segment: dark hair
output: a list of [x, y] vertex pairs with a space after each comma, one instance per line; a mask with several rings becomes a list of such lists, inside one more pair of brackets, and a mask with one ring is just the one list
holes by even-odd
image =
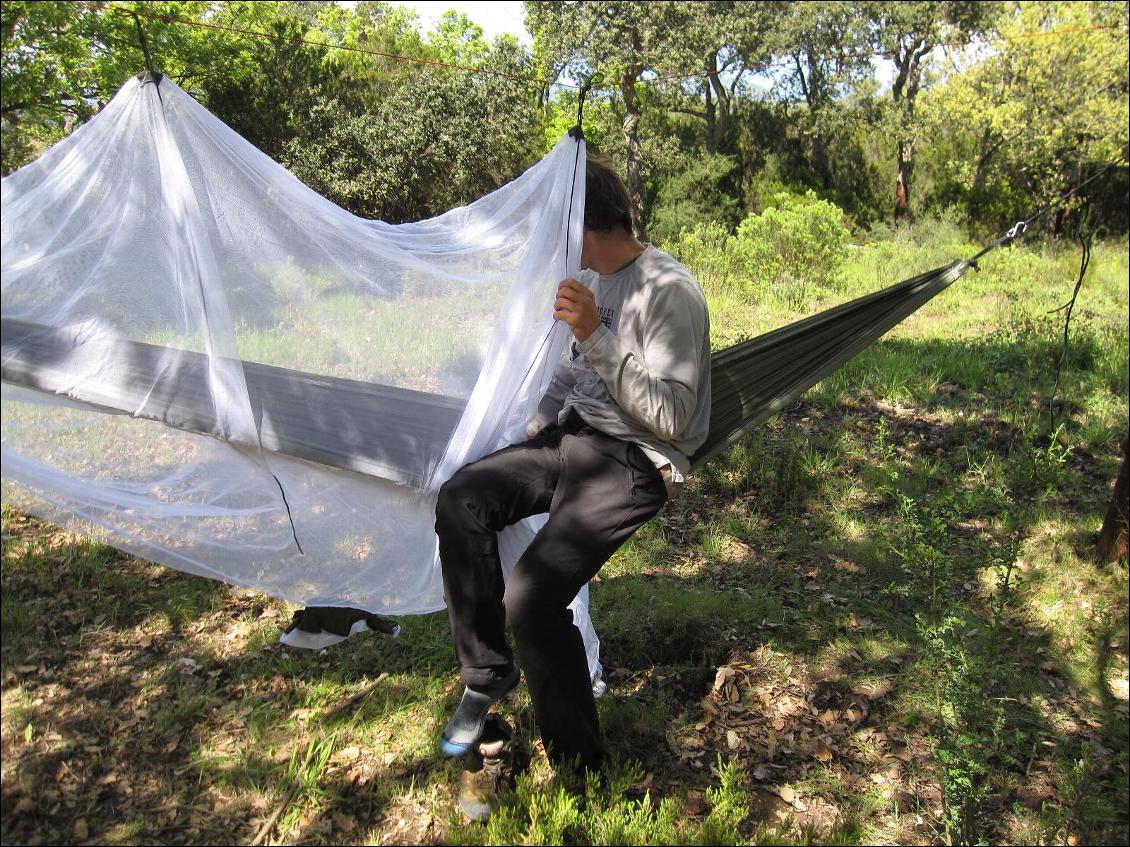
[[587, 160], [586, 181], [586, 199], [584, 215], [584, 226], [592, 230], [608, 231], [619, 225], [628, 233], [633, 232], [628, 191], [609, 160], [601, 156], [589, 155]]

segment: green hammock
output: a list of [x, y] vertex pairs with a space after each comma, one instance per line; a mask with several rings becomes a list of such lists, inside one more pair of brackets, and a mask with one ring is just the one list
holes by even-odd
[[806, 390], [817, 384], [972, 268], [970, 261], [958, 262], [927, 272], [713, 354], [712, 359], [712, 408], [708, 439], [692, 458], [692, 467], [697, 467], [791, 404]]
[[[446, 444], [460, 417], [461, 405], [444, 396], [280, 368], [252, 362], [242, 362], [251, 402], [265, 449], [334, 467], [407, 484], [421, 484], [427, 470], [417, 458]], [[787, 406], [973, 267], [968, 261], [957, 261], [713, 354], [712, 361], [712, 410], [708, 440], [691, 460], [697, 467]], [[168, 348], [122, 339], [109, 341], [103, 336], [87, 339], [70, 331], [6, 319], [1, 322], [3, 381], [72, 399], [96, 408], [164, 422], [183, 430], [218, 435], [209, 396], [207, 357], [177, 350], [175, 379], [166, 377], [155, 391], [152, 375], [167, 359]], [[76, 390], [66, 363], [77, 357], [109, 362], [100, 379], [88, 379]], [[333, 416], [310, 412], [333, 408]], [[417, 421], [410, 430], [403, 422]]]

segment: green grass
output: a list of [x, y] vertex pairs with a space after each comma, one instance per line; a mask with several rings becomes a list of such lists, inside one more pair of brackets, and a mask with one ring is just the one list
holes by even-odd
[[[1127, 246], [1121, 242], [1098, 245], [1076, 309], [1054, 428], [1047, 407], [1062, 342], [1062, 313], [1049, 315], [1070, 293], [1079, 258], [1070, 246], [1003, 249], [804, 397], [804, 406], [777, 417], [696, 474], [683, 494], [613, 557], [592, 587], [592, 611], [611, 691], [597, 703], [614, 763], [606, 785], [585, 787], [550, 769], [540, 749], [525, 686], [500, 705], [532, 763], [489, 826], [466, 826], [453, 804], [458, 765], [441, 758], [434, 741], [460, 693], [445, 614], [405, 618], [399, 640], [367, 635], [318, 655], [284, 649], [276, 642], [291, 606], [150, 565], [3, 508], [3, 755], [2, 832], [4, 843], [77, 843], [80, 818], [90, 838], [109, 843], [244, 843], [281, 807], [272, 837], [283, 843], [1064, 843], [1127, 842], [1127, 564], [1096, 564], [1086, 553], [1106, 506], [1128, 420]], [[707, 286], [717, 348], [975, 251], [953, 227], [924, 225], [854, 249], [841, 282], [794, 308], [785, 293], [746, 292], [716, 274]], [[853, 730], [823, 729], [819, 717], [865, 711]], [[348, 316], [347, 293], [332, 293], [314, 306]], [[363, 353], [359, 334], [349, 350], [324, 352], [346, 364]], [[734, 702], [717, 687], [720, 667], [734, 674]], [[834, 755], [817, 757], [819, 738]]]

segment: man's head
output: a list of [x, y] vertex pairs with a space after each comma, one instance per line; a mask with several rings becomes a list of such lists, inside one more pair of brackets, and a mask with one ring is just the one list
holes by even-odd
[[613, 272], [634, 260], [644, 248], [635, 236], [632, 224], [628, 191], [609, 161], [600, 156], [588, 156], [586, 176], [586, 196], [581, 263], [582, 269], [592, 269], [602, 274]]
[[588, 155], [586, 181], [586, 200], [584, 218], [584, 228], [601, 233], [609, 233], [615, 229], [621, 229], [628, 234], [632, 234], [632, 227], [629, 197], [625, 186], [608, 159], [598, 156]]

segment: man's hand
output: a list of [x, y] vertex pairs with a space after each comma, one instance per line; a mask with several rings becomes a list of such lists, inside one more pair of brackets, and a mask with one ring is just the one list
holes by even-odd
[[560, 283], [554, 308], [554, 317], [567, 323], [578, 341], [583, 342], [601, 325], [593, 292], [575, 279], [567, 278]]

